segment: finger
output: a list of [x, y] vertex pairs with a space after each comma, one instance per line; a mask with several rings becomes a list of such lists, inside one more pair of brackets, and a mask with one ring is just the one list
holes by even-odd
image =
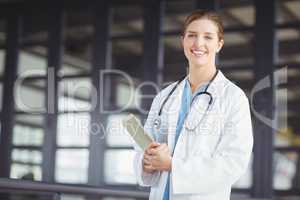
[[148, 150], [149, 154], [152, 156], [156, 155], [158, 153], [158, 149], [156, 148], [152, 148]]
[[155, 148], [161, 145], [160, 144], [160, 143], [153, 141], [155, 142], [151, 142], [148, 146], [147, 149]]
[[146, 154], [152, 155], [155, 151], [152, 150], [154, 150], [158, 148], [159, 148], [160, 144], [156, 142], [152, 142], [154, 143], [151, 143], [145, 151]]
[[144, 165], [143, 167], [146, 172], [153, 172], [154, 170], [154, 168], [150, 165]]
[[143, 161], [143, 165], [151, 165], [151, 160], [144, 159]]
[[152, 156], [145, 155], [143, 159], [144, 160], [148, 162], [151, 162], [152, 158]]
[[168, 149], [168, 145], [166, 143], [162, 143], [159, 147], [155, 148], [158, 150]]

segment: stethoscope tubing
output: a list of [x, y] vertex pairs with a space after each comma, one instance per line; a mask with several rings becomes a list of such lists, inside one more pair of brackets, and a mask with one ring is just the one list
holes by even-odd
[[[181, 82], [186, 78], [184, 77], [182, 77], [182, 78], [178, 80], [176, 84], [168, 94], [164, 101], [163, 102], [160, 108], [158, 113], [158, 117], [160, 117], [163, 109], [166, 103], [174, 92], [178, 87]], [[207, 91], [212, 82], [213, 82], [217, 75], [219, 70], [218, 69], [212, 78], [209, 82], [204, 91], [197, 94], [197, 96], [204, 94], [209, 96], [210, 98], [208, 105], [209, 104], [210, 106], [213, 100], [213, 98], [211, 94]]]

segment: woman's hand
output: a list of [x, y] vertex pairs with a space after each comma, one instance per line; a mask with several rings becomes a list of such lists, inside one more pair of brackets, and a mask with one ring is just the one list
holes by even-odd
[[152, 156], [150, 152], [152, 148], [153, 149], [157, 148], [160, 144], [156, 142], [152, 142], [147, 148], [144, 153], [142, 164], [143, 164], [143, 171], [147, 172], [148, 173], [153, 173], [155, 170], [152, 165], [151, 160], [152, 160]]
[[154, 148], [151, 148], [148, 150], [150, 155], [150, 161], [151, 169], [162, 171], [171, 171], [172, 165], [172, 159], [170, 150], [166, 143], [164, 143]]

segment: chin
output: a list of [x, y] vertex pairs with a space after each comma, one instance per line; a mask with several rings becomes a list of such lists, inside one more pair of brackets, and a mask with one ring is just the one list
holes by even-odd
[[192, 65], [198, 68], [199, 67], [204, 67], [208, 65], [208, 62], [204, 61], [195, 61], [197, 62], [191, 62], [194, 64]]

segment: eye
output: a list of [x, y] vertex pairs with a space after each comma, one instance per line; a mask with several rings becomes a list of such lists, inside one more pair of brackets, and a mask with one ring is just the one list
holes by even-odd
[[187, 36], [188, 38], [192, 38], [196, 37], [196, 34], [188, 34]]
[[210, 36], [205, 36], [205, 39], [209, 40], [214, 39]]

